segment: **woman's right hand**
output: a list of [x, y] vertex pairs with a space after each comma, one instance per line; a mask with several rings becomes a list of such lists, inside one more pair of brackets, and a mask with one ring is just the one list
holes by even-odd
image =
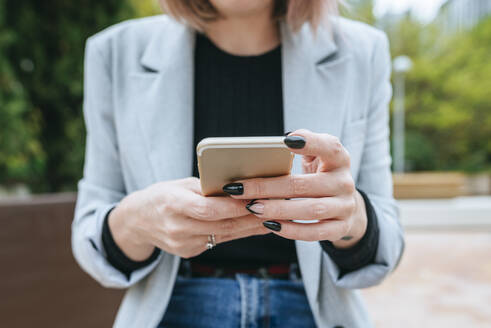
[[135, 261], [141, 261], [147, 259], [152, 253], [155, 247], [184, 258], [188, 258], [198, 255], [206, 250], [209, 235], [215, 234], [216, 244], [232, 240], [272, 232], [262, 225], [262, 220], [251, 214], [245, 207], [248, 201], [234, 199], [228, 196], [204, 197], [201, 193], [199, 179], [191, 177], [183, 179], [156, 183], [142, 190], [133, 193], [124, 198], [110, 214], [108, 223], [115, 242], [128, 257]]

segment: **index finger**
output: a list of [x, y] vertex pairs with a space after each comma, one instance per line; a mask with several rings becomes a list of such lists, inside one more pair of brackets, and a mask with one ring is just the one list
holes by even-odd
[[251, 213], [245, 207], [247, 201], [235, 199], [227, 196], [217, 196], [207, 197], [194, 193], [189, 193], [191, 194], [179, 203], [181, 213], [189, 217], [194, 218], [199, 220], [212, 221], [244, 216]]
[[[313, 198], [337, 195], [341, 191], [348, 190], [350, 181], [343, 177], [340, 171], [335, 171], [331, 172], [324, 172], [308, 174], [287, 175], [269, 178], [253, 178], [235, 181], [233, 185], [241, 185], [241, 194], [230, 194], [234, 199], [250, 199], [279, 198], [289, 198], [306, 197]], [[227, 184], [224, 188], [227, 188]]]
[[348, 153], [336, 136], [324, 133], [315, 133], [305, 129], [299, 129], [288, 134], [284, 141], [289, 148], [291, 152], [309, 157], [314, 156], [318, 157], [322, 160], [323, 170], [330, 170], [347, 165], [349, 165], [349, 157]]

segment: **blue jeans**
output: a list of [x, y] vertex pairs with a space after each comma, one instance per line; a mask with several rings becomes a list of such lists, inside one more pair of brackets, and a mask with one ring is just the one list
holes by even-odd
[[276, 327], [302, 328], [315, 327], [313, 316], [309, 306], [302, 281], [298, 279], [292, 280], [264, 279], [245, 274], [236, 274], [235, 279], [219, 278], [186, 278], [178, 276], [166, 313], [158, 327], [172, 328], [187, 327], [203, 328], [208, 327], [239, 327], [243, 328]]

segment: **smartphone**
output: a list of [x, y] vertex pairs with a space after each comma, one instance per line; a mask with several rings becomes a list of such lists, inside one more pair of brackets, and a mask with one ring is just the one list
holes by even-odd
[[219, 195], [225, 194], [222, 189], [224, 185], [240, 179], [245, 179], [259, 177], [273, 177], [291, 174], [290, 173], [292, 166], [294, 155], [283, 142], [284, 136], [272, 137], [220, 137], [206, 138], [200, 141], [196, 148], [202, 194], [206, 196]]

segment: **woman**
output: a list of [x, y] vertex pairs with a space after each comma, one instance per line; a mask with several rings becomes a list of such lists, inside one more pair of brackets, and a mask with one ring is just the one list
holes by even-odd
[[[72, 241], [75, 257], [85, 271], [106, 287], [129, 288], [116, 318], [115, 327], [260, 327], [367, 327], [372, 326], [356, 290], [380, 283], [397, 265], [404, 243], [391, 186], [388, 119], [390, 60], [385, 34], [365, 25], [335, 17], [336, 1], [266, 0], [167, 0], [162, 3], [172, 17], [161, 16], [121, 23], [88, 39], [86, 52], [84, 113], [88, 132], [84, 178], [80, 181]], [[212, 136], [281, 135], [286, 130], [285, 144], [297, 155], [291, 176], [236, 181], [223, 187], [230, 196], [205, 197], [200, 194], [194, 147], [201, 138]], [[290, 220], [319, 220], [307, 224]]]

